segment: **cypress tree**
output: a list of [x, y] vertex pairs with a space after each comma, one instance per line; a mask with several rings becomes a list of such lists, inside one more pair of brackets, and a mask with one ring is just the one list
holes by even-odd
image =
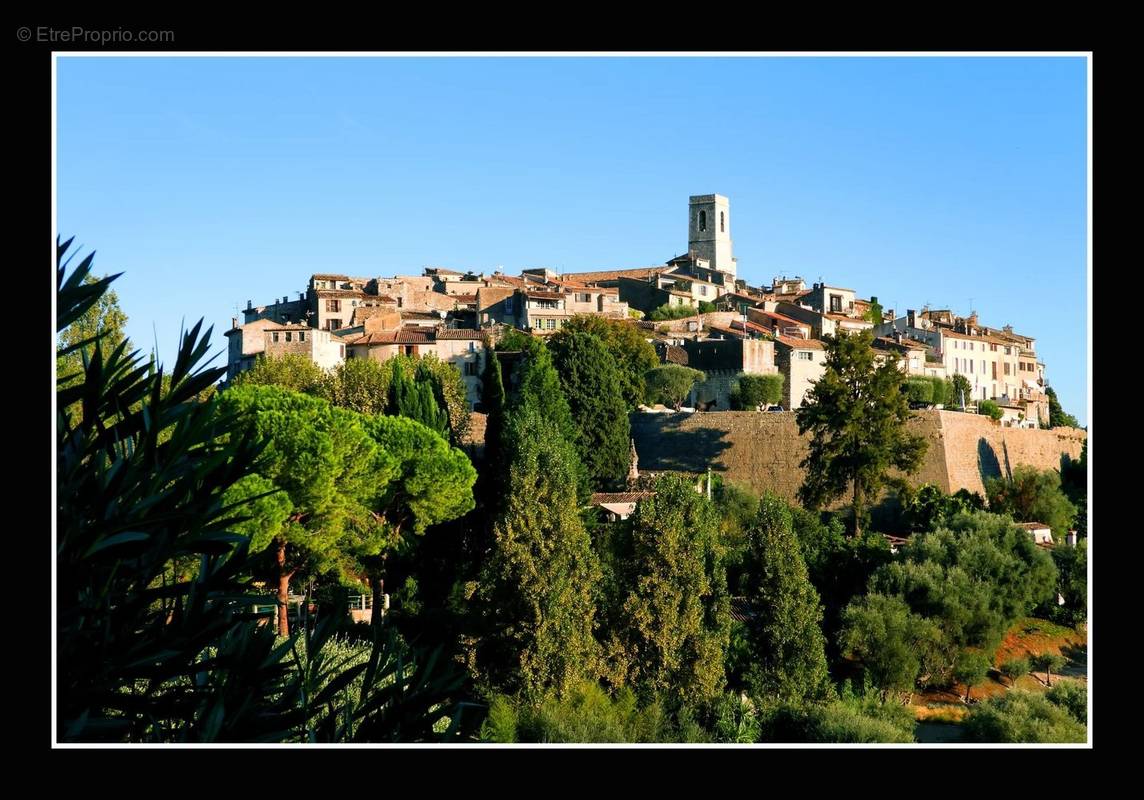
[[796, 702], [825, 698], [829, 688], [825, 651], [825, 639], [820, 626], [822, 615], [818, 594], [810, 582], [793, 526], [791, 513], [785, 502], [768, 492], [762, 498], [755, 522], [748, 534], [750, 552], [749, 591], [750, 616], [746, 626], [751, 655], [746, 677], [749, 689], [757, 702]]
[[598, 646], [593, 636], [594, 606], [593, 590], [600, 578], [600, 566], [578, 512], [576, 455], [551, 421], [544, 419], [528, 404], [508, 416], [505, 427], [505, 456], [510, 465], [501, 510], [493, 527], [494, 543], [478, 582], [477, 597], [485, 629], [477, 644], [475, 669], [481, 680], [502, 692], [522, 691], [533, 699], [551, 690], [561, 695], [581, 681], [598, 676]]
[[573, 441], [593, 489], [610, 489], [622, 483], [630, 465], [630, 425], [616, 361], [601, 339], [593, 334], [578, 332], [554, 337], [550, 347], [562, 389], [567, 399], [576, 431]]
[[685, 703], [711, 699], [719, 695], [725, 683], [724, 659], [730, 636], [730, 611], [722, 549], [718, 544], [719, 519], [713, 503], [697, 492], [690, 481], [674, 475], [659, 480], [656, 496], [639, 502], [633, 522], [632, 555], [624, 575], [631, 588], [618, 616], [619, 626], [609, 640], [609, 675], [615, 683], [632, 683], [647, 700], [657, 694], [668, 694]]

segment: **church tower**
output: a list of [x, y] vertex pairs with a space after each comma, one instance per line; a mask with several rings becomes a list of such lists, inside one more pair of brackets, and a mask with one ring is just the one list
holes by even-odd
[[698, 257], [709, 260], [711, 268], [730, 274], [734, 278], [736, 274], [736, 260], [732, 255], [732, 242], [730, 232], [729, 198], [717, 194], [707, 195], [691, 196], [689, 202], [689, 251]]

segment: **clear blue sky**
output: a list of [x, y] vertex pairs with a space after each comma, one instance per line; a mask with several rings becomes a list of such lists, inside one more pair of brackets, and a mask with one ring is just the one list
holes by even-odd
[[161, 359], [171, 360], [182, 320], [214, 323], [218, 348], [237, 306], [299, 292], [314, 271], [370, 275], [419, 274], [426, 264], [483, 270], [548, 266], [564, 271], [656, 265], [687, 249], [687, 196], [716, 192], [730, 197], [733, 240], [741, 277], [757, 284], [783, 273], [845, 286], [899, 311], [928, 303], [966, 313], [972, 301], [983, 323], [1031, 335], [1065, 408], [1086, 424], [1086, 64], [1082, 58], [60, 58], [58, 65], [58, 230], [96, 253], [97, 272], [126, 271], [116, 285], [136, 345], [150, 350], [157, 332]]

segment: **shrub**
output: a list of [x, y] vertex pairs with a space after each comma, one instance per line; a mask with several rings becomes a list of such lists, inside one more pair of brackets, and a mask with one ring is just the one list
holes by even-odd
[[[815, 705], [800, 706], [792, 705], [779, 706], [765, 714], [762, 724], [761, 741], [780, 743], [906, 743], [914, 741], [912, 713], [905, 727], [901, 721], [872, 715], [861, 705], [837, 701], [825, 706]], [[909, 709], [891, 704], [884, 707], [891, 714], [890, 709], [903, 708], [909, 715]]]
[[1050, 653], [1034, 654], [1031, 660], [1031, 664], [1034, 670], [1045, 672], [1047, 685], [1052, 686], [1052, 671], [1059, 671], [1066, 663], [1066, 659], [1061, 655]]
[[480, 739], [490, 742], [555, 743], [640, 743], [671, 742], [696, 738], [696, 730], [683, 719], [677, 725], [659, 701], [653, 701], [641, 710], [633, 692], [625, 687], [610, 695], [596, 683], [583, 681], [562, 698], [550, 694], [535, 704], [503, 695], [495, 695], [490, 702], [489, 715], [481, 729]]
[[992, 400], [983, 400], [978, 403], [978, 413], [989, 417], [995, 421], [1000, 420], [1003, 415], [1003, 411], [997, 403]]
[[651, 321], [660, 321], [675, 320], [693, 316], [700, 310], [690, 305], [682, 305], [672, 306], [665, 304], [652, 310], [645, 318]]
[[1067, 681], [1058, 684], [1045, 693], [1045, 697], [1051, 702], [1067, 711], [1074, 719], [1083, 724], [1087, 724], [1087, 688], [1083, 683]]
[[698, 370], [673, 364], [668, 364], [651, 369], [646, 374], [647, 399], [650, 404], [661, 403], [678, 409], [688, 397], [694, 384], [704, 379], [704, 373]]
[[923, 379], [929, 382], [932, 387], [932, 395], [931, 402], [936, 405], [947, 405], [951, 403], [952, 393], [952, 384], [948, 379], [944, 379], [936, 376], [925, 376]]
[[738, 410], [756, 410], [759, 406], [775, 404], [781, 402], [784, 376], [780, 374], [755, 375], [751, 374], [741, 374], [738, 378], [737, 385], [731, 392], [730, 400], [732, 408]]
[[1022, 676], [1029, 674], [1031, 668], [1029, 660], [1025, 658], [1015, 658], [1004, 663], [998, 668], [1001, 674], [1013, 683]]
[[928, 405], [934, 402], [934, 384], [930, 381], [924, 378], [909, 378], [904, 385], [905, 393], [910, 404], [915, 406]]
[[981, 743], [1061, 743], [1086, 741], [1086, 727], [1061, 706], [1056, 705], [1044, 696], [1015, 690], [979, 704], [972, 709], [964, 724], [965, 741]]

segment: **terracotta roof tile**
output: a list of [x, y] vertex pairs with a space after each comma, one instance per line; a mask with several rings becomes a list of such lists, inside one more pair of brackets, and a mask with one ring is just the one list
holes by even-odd
[[825, 346], [821, 341], [812, 339], [801, 339], [792, 337], [780, 336], [775, 336], [776, 341], [795, 349], [805, 349], [824, 350]]
[[484, 338], [485, 333], [479, 330], [472, 329], [450, 328], [438, 328], [435, 334], [437, 339], [442, 340], [480, 340]]
[[625, 503], [636, 502], [656, 496], [656, 492], [651, 491], [639, 491], [635, 492], [613, 493], [593, 493], [591, 497], [591, 504], [596, 505], [607, 503]]

